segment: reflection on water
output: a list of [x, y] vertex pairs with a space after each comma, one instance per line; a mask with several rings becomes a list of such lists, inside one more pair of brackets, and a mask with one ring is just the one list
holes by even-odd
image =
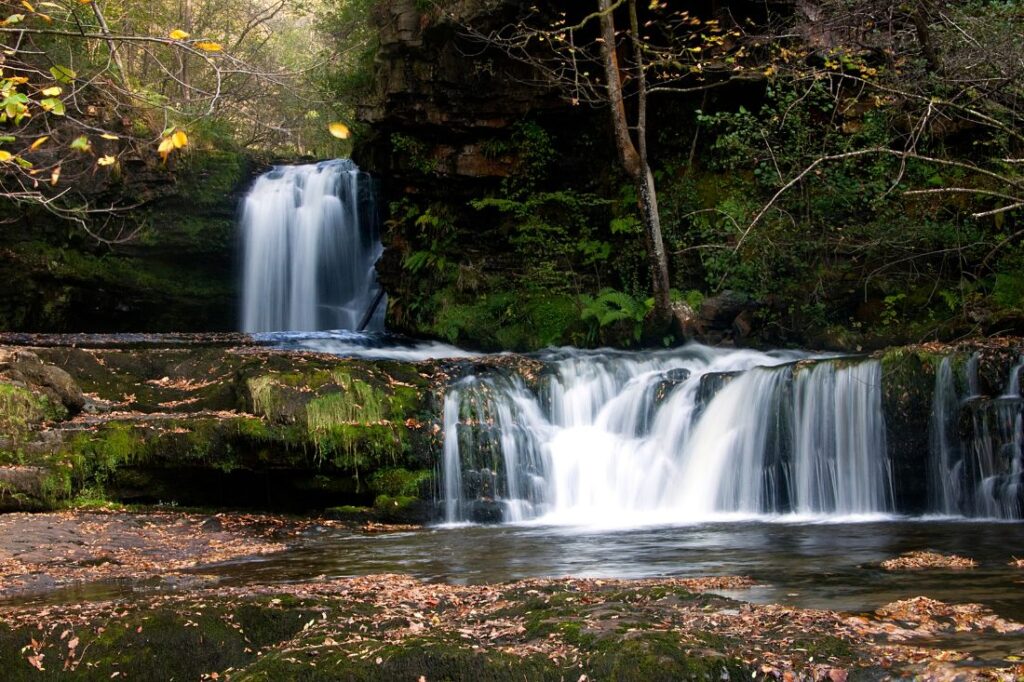
[[[324, 528], [290, 551], [253, 561], [220, 565], [211, 571], [230, 583], [300, 581], [319, 576], [338, 577], [388, 572], [410, 574], [427, 580], [457, 583], [492, 583], [532, 577], [602, 577], [635, 578], [675, 576], [748, 575], [766, 586], [736, 595], [743, 599], [849, 611], [869, 611], [893, 600], [922, 595], [950, 602], [982, 602], [1005, 617], [1024, 620], [1024, 571], [1008, 566], [1013, 554], [1024, 555], [1024, 524], [953, 521], [894, 521], [852, 524], [817, 523], [805, 524], [749, 522], [607, 531], [582, 528], [531, 526], [462, 526], [371, 536]], [[979, 561], [978, 568], [968, 571], [888, 572], [877, 566], [883, 559], [920, 548], [967, 555]]]

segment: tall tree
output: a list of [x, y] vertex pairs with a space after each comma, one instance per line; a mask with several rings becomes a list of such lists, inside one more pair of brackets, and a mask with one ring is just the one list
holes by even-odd
[[643, 10], [649, 15], [644, 22], [635, 0], [597, 0], [593, 12], [574, 19], [565, 12], [550, 14], [534, 8], [524, 17], [493, 31], [483, 32], [466, 23], [463, 29], [474, 39], [499, 48], [514, 59], [532, 66], [538, 76], [538, 86], [559, 88], [572, 103], [606, 108], [610, 114], [617, 155], [623, 170], [635, 187], [654, 300], [652, 319], [655, 329], [667, 329], [675, 313], [670, 294], [670, 274], [658, 207], [658, 193], [650, 155], [648, 114], [650, 95], [661, 93], [690, 93], [716, 87], [743, 73], [735, 57], [740, 33], [734, 28], [724, 28], [716, 19], [703, 19], [684, 10], [670, 10], [656, 2]]

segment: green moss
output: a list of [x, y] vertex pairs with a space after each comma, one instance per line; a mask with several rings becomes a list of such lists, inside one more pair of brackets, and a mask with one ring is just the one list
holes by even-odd
[[272, 419], [277, 412], [278, 402], [274, 391], [278, 381], [272, 375], [262, 375], [247, 379], [246, 383], [253, 405], [255, 412]]
[[393, 523], [419, 523], [426, 520], [426, 511], [421, 500], [411, 496], [398, 496], [378, 495], [374, 502], [373, 510], [377, 518], [383, 521]]
[[[300, 605], [286, 605], [280, 599], [278, 604], [254, 603], [244, 604], [235, 609], [201, 604], [162, 607], [93, 619], [88, 628], [74, 622], [51, 621], [45, 624], [46, 630], [31, 628], [13, 629], [0, 624], [0, 660], [4, 661], [4, 680], [13, 682], [81, 676], [88, 679], [110, 679], [116, 677], [134, 679], [199, 680], [210, 673], [244, 666], [257, 658], [258, 653], [295, 635], [306, 623], [320, 614]], [[60, 637], [68, 629], [78, 641], [76, 651], [79, 656], [87, 652], [75, 676], [62, 671], [62, 662], [69, 659], [68, 642], [72, 636]], [[32, 640], [38, 643], [46, 670], [41, 672], [31, 667], [21, 649]]]
[[378, 494], [395, 497], [419, 497], [427, 484], [433, 480], [433, 471], [425, 469], [412, 471], [399, 467], [383, 469], [374, 473], [368, 480], [370, 490]]
[[[439, 638], [410, 638], [397, 645], [374, 640], [327, 649], [317, 658], [315, 667], [298, 657], [278, 652], [266, 656], [237, 676], [238, 681], [255, 682], [283, 680], [321, 681], [347, 680], [352, 682], [378, 680], [415, 680], [424, 675], [432, 680], [472, 680], [482, 682], [498, 681], [519, 682], [523, 680], [552, 681], [565, 679], [564, 671], [541, 655], [518, 656], [501, 652], [496, 649], [482, 650], [472, 648], [456, 640]], [[375, 656], [361, 656], [359, 651], [374, 650]]]
[[829, 635], [802, 640], [798, 639], [793, 642], [793, 647], [806, 650], [808, 656], [820, 661], [832, 658], [847, 658], [854, 653], [850, 643], [840, 638]]
[[374, 423], [385, 419], [390, 413], [389, 405], [382, 398], [381, 394], [364, 381], [346, 378], [338, 383], [342, 391], [329, 393], [310, 402], [307, 406], [307, 421], [311, 432], [327, 429], [336, 424], [349, 423]]
[[143, 267], [134, 259], [107, 253], [97, 255], [84, 251], [55, 247], [46, 243], [37, 241], [24, 243], [14, 246], [14, 257], [24, 261], [33, 270], [47, 272], [49, 276], [81, 284], [134, 291], [164, 292], [168, 298], [197, 297], [232, 297], [231, 282], [212, 282], [207, 278], [182, 276], [182, 269], [179, 264], [152, 262]]
[[0, 433], [11, 438], [17, 448], [17, 444], [31, 428], [46, 420], [56, 421], [67, 416], [67, 410], [61, 405], [55, 404], [43, 396], [38, 395], [25, 388], [0, 381]]

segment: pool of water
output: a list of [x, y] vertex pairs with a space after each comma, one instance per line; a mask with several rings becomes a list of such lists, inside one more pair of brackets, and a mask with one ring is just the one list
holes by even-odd
[[[369, 535], [325, 528], [316, 529], [290, 551], [250, 561], [224, 564], [203, 570], [230, 584], [285, 582], [380, 573], [407, 573], [425, 580], [458, 583], [490, 583], [535, 577], [591, 577], [628, 578], [747, 575], [763, 585], [734, 595], [742, 599], [857, 612], [869, 611], [894, 600], [921, 595], [949, 602], [981, 602], [1005, 617], [1024, 621], [1024, 571], [1008, 565], [1014, 556], [1024, 556], [1024, 524], [957, 521], [895, 521], [859, 523], [740, 522], [609, 530], [558, 526], [471, 526], [430, 528], [393, 534]], [[962, 571], [888, 572], [879, 563], [904, 552], [924, 549], [965, 555], [978, 561], [978, 568]]]

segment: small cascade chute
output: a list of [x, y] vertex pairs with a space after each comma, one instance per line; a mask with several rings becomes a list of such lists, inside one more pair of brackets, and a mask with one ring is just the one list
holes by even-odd
[[296, 166], [278, 166], [258, 178], [242, 203], [240, 220], [243, 255], [243, 284], [242, 329], [248, 332], [308, 331], [339, 329], [376, 331], [383, 329], [383, 294], [375, 276], [375, 263], [383, 251], [378, 234], [376, 207], [370, 179], [349, 160], [336, 160]]

